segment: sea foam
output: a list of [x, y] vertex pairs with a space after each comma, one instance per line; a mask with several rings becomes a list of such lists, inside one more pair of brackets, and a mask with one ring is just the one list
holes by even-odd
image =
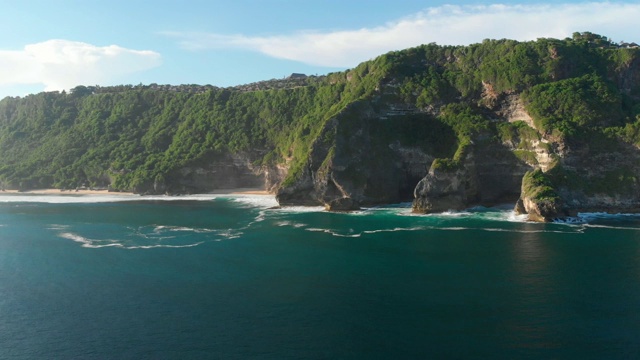
[[233, 194], [229, 195], [220, 195], [217, 197], [223, 198], [227, 198], [239, 203], [248, 205], [254, 207], [264, 208], [268, 208], [277, 207], [278, 203], [273, 195], [258, 195]]
[[124, 247], [124, 245], [114, 240], [95, 240], [84, 237], [77, 234], [66, 232], [58, 235], [62, 238], [68, 239], [78, 243], [82, 244], [82, 247], [92, 248], [115, 247]]
[[[129, 226], [129, 234], [123, 234], [122, 239], [118, 240], [110, 239], [99, 239], [81, 235], [77, 233], [70, 231], [66, 228], [54, 227], [48, 229], [53, 230], [65, 230], [57, 234], [58, 237], [71, 240], [86, 248], [94, 248], [115, 247], [127, 249], [179, 248], [187, 248], [197, 246], [206, 242], [216, 242], [224, 240], [235, 239], [242, 236], [243, 232], [238, 229], [216, 229], [196, 228], [181, 226], [151, 225], [134, 228]], [[191, 234], [198, 234], [199, 236], [194, 239]]]

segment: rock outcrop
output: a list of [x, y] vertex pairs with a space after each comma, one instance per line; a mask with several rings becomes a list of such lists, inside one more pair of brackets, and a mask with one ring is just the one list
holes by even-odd
[[[344, 209], [387, 203], [393, 203], [411, 200], [415, 186], [424, 175], [435, 157], [433, 153], [443, 149], [430, 148], [430, 143], [421, 144], [404, 139], [405, 136], [412, 136], [411, 132], [414, 125], [421, 131], [428, 131], [431, 116], [417, 111], [417, 109], [400, 111], [392, 105], [376, 110], [376, 104], [368, 101], [352, 103], [336, 116], [327, 122], [321, 134], [311, 147], [310, 154], [298, 177], [289, 183], [285, 182], [275, 194], [280, 205], [324, 205], [332, 209]], [[436, 135], [453, 138], [452, 130], [439, 127], [442, 133]]]
[[518, 199], [514, 211], [518, 214], [528, 214], [527, 220], [531, 221], [540, 222], [548, 222], [567, 217], [569, 214], [560, 207], [556, 202], [549, 200], [535, 200], [526, 196], [525, 197]]
[[414, 212], [428, 213], [452, 210], [458, 210], [477, 205], [490, 206], [498, 204], [517, 201], [520, 193], [521, 180], [525, 173], [533, 167], [520, 159], [503, 146], [495, 143], [471, 146], [464, 160], [450, 169], [441, 165], [438, 160], [434, 161], [428, 173], [417, 185], [415, 189], [415, 199], [412, 206]]
[[346, 211], [359, 210], [360, 208], [359, 204], [353, 199], [349, 197], [344, 197], [342, 198], [334, 199], [325, 204], [325, 209], [328, 211]]
[[270, 191], [277, 187], [286, 175], [287, 168], [283, 166], [257, 166], [253, 163], [258, 157], [253, 153], [227, 154], [216, 154], [179, 169], [165, 178], [155, 180], [153, 184], [134, 189], [137, 193], [146, 194], [183, 194], [206, 193], [217, 190], [247, 188], [255, 188]]
[[413, 210], [417, 212], [426, 213], [442, 212], [464, 208], [469, 204], [468, 194], [468, 186], [467, 182], [469, 178], [467, 171], [463, 168], [449, 170], [437, 169], [432, 166], [427, 175], [417, 184], [414, 194], [415, 199], [412, 206]]

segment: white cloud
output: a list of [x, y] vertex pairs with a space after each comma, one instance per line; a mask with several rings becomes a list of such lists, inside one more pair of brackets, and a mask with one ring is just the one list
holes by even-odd
[[142, 50], [133, 50], [113, 45], [101, 47], [81, 42], [56, 39], [34, 44], [27, 45], [21, 50], [0, 50], [0, 86], [5, 86], [29, 84], [42, 84], [45, 91], [69, 89], [78, 85], [92, 85], [110, 83], [121, 76], [149, 69], [160, 65], [161, 57], [157, 52]]
[[463, 45], [479, 42], [486, 38], [499, 39], [505, 38], [525, 41], [545, 37], [564, 38], [577, 31], [588, 31], [607, 36], [615, 40], [640, 41], [640, 28], [636, 25], [640, 17], [640, 4], [601, 2], [571, 4], [507, 5], [461, 6], [448, 5], [431, 8], [409, 17], [388, 23], [379, 27], [327, 32], [301, 32], [276, 36], [227, 35], [204, 33], [164, 33], [178, 39], [184, 48], [192, 50], [235, 48], [259, 52], [272, 57], [297, 61], [308, 64], [333, 67], [350, 67], [388, 51], [397, 50], [433, 42], [443, 45]]

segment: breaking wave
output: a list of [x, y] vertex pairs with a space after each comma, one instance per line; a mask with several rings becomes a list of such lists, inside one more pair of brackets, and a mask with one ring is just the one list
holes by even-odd
[[194, 247], [207, 242], [213, 242], [238, 238], [242, 236], [243, 232], [231, 229], [208, 229], [173, 226], [145, 226], [133, 229], [129, 228], [130, 232], [122, 237], [122, 239], [100, 239], [96, 236], [94, 237], [84, 236], [75, 232], [67, 231], [58, 233], [58, 237], [71, 240], [82, 245], [82, 247], [91, 248], [117, 247], [127, 249], [177, 248], [183, 248]]
[[479, 231], [492, 232], [521, 233], [523, 234], [544, 233], [550, 233], [573, 234], [580, 233], [585, 230], [581, 228], [570, 230], [535, 229], [530, 230], [526, 229], [491, 228], [479, 227], [453, 226], [415, 226], [413, 227], [398, 227], [386, 229], [368, 230], [363, 230], [355, 233], [352, 229], [346, 232], [334, 229], [314, 228], [305, 228], [305, 231], [326, 233], [336, 237], [355, 238], [370, 234], [401, 232], [428, 231], [471, 231], [475, 232]]
[[64, 233], [60, 233], [59, 237], [71, 240], [77, 243], [82, 244], [82, 247], [92, 248], [113, 247], [124, 247], [124, 245], [120, 243], [115, 240], [95, 240], [84, 237], [73, 233], [66, 232]]
[[254, 195], [236, 194], [231, 195], [220, 195], [217, 197], [223, 198], [227, 198], [233, 201], [238, 203], [243, 204], [254, 207], [263, 208], [270, 208], [277, 207], [278, 203], [273, 195]]

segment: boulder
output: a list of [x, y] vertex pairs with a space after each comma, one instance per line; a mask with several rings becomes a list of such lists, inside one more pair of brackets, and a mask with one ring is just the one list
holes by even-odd
[[328, 211], [350, 211], [359, 210], [360, 207], [357, 201], [349, 197], [345, 197], [341, 198], [335, 199], [325, 204], [325, 209]]

